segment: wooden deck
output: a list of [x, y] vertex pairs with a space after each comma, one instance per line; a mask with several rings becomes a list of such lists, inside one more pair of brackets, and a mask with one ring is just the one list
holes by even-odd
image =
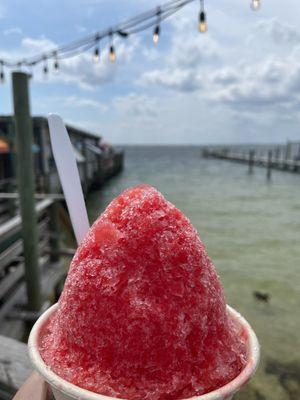
[[[35, 320], [39, 315], [39, 313], [33, 314], [26, 311], [26, 299], [25, 270], [23, 254], [23, 243], [21, 235], [21, 218], [19, 214], [0, 225], [0, 330], [0, 334], [5, 335], [21, 340], [26, 336], [26, 324]], [[66, 275], [66, 263], [64, 259], [60, 257], [60, 252], [57, 241], [57, 232], [54, 232], [52, 228], [53, 220], [51, 220], [51, 207], [53, 207], [55, 201], [50, 198], [36, 202], [36, 211], [38, 218], [39, 254], [39, 265], [41, 281], [42, 302], [43, 306], [40, 312], [42, 312], [45, 305], [49, 304], [49, 300], [55, 300], [58, 294], [57, 288]]]
[[[42, 198], [46, 196], [38, 196], [35, 209], [38, 221], [39, 261], [41, 296], [41, 308], [37, 311], [28, 311], [27, 306], [27, 296], [25, 276], [25, 262], [23, 254], [23, 242], [21, 232], [21, 218], [18, 214], [0, 225], [0, 396], [1, 400], [11, 399], [17, 390], [31, 372], [31, 367], [27, 354], [27, 346], [22, 341], [26, 342], [30, 328], [35, 321], [53, 302], [57, 301], [63, 281], [66, 275], [70, 258], [75, 250], [61, 248], [57, 227], [54, 222], [55, 216], [54, 210], [58, 210], [58, 204], [57, 196], [50, 196]], [[65, 209], [60, 205], [61, 211], [65, 216]]]
[[27, 352], [27, 345], [13, 339], [4, 336], [0, 336], [0, 400], [8, 400], [12, 398], [15, 393], [31, 373], [32, 367]]

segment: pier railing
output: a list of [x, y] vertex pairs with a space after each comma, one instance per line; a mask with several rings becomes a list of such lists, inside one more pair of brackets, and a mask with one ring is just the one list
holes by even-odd
[[51, 198], [47, 198], [37, 202], [35, 208], [37, 216], [37, 226], [39, 247], [38, 261], [41, 281], [42, 305], [40, 312], [29, 312], [26, 308], [26, 300], [25, 269], [23, 253], [23, 245], [21, 225], [22, 221], [20, 215], [17, 215], [0, 226], [0, 333], [18, 338], [18, 330], [21, 335], [24, 329], [20, 328], [20, 324], [30, 321], [34, 321], [42, 310], [47, 306], [50, 299], [53, 300], [58, 296], [58, 286], [66, 274], [66, 270], [60, 256], [60, 248], [57, 223], [57, 201]]
[[272, 168], [283, 171], [299, 173], [300, 171], [300, 142], [289, 142], [285, 145], [275, 146], [268, 146], [252, 148], [248, 148], [236, 146], [233, 147], [229, 146], [221, 146], [223, 147], [216, 146], [208, 147], [203, 150], [203, 156], [231, 161], [241, 163], [248, 164], [249, 168], [249, 172], [252, 172], [254, 166], [264, 167], [267, 168], [267, 174], [270, 178]]

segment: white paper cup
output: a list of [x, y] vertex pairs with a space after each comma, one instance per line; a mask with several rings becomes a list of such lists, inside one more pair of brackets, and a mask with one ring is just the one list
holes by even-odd
[[[57, 309], [57, 304], [55, 304], [40, 316], [36, 322], [30, 334], [28, 343], [30, 359], [35, 368], [40, 374], [44, 380], [48, 382], [52, 390], [56, 400], [120, 400], [102, 395], [86, 390], [74, 385], [55, 374], [44, 362], [39, 352], [39, 336], [42, 328], [46, 325], [49, 318]], [[229, 306], [227, 306], [228, 311], [230, 316], [237, 324], [246, 335], [247, 339], [247, 357], [248, 361], [245, 367], [239, 375], [233, 380], [224, 386], [207, 394], [190, 398], [189, 400], [230, 400], [234, 394], [240, 390], [251, 378], [254, 374], [259, 362], [260, 354], [259, 344], [256, 336], [250, 325], [239, 313]]]

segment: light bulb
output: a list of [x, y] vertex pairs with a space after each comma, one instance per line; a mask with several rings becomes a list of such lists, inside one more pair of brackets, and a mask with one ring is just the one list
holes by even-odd
[[201, 11], [199, 15], [199, 30], [201, 33], [205, 33], [207, 30], [207, 26], [206, 13], [203, 11]]
[[54, 72], [57, 73], [59, 72], [59, 64], [57, 59], [56, 59], [53, 66]]
[[5, 82], [5, 77], [3, 65], [3, 62], [1, 62], [1, 66], [0, 77], [0, 82], [3, 83]]
[[160, 27], [161, 26], [157, 25], [154, 30], [153, 35], [153, 41], [156, 45], [158, 43], [160, 35]]
[[257, 11], [260, 7], [261, 5], [260, 0], [252, 0], [251, 5], [252, 10]]
[[109, 55], [109, 59], [111, 62], [115, 62], [116, 60], [116, 54], [114, 48], [114, 46], [112, 45], [110, 46]]
[[99, 49], [97, 46], [94, 51], [93, 58], [93, 60], [96, 64], [98, 62], [100, 58], [100, 54]]

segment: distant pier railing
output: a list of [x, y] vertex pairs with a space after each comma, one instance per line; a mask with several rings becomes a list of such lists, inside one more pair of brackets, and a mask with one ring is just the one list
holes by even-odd
[[288, 142], [287, 144], [274, 146], [259, 146], [251, 148], [250, 146], [246, 148], [245, 146], [214, 146], [203, 148], [203, 156], [205, 157], [221, 159], [239, 163], [248, 164], [249, 172], [253, 171], [254, 166], [257, 166], [266, 168], [268, 177], [270, 177], [272, 169], [296, 173], [300, 173], [300, 142]]

